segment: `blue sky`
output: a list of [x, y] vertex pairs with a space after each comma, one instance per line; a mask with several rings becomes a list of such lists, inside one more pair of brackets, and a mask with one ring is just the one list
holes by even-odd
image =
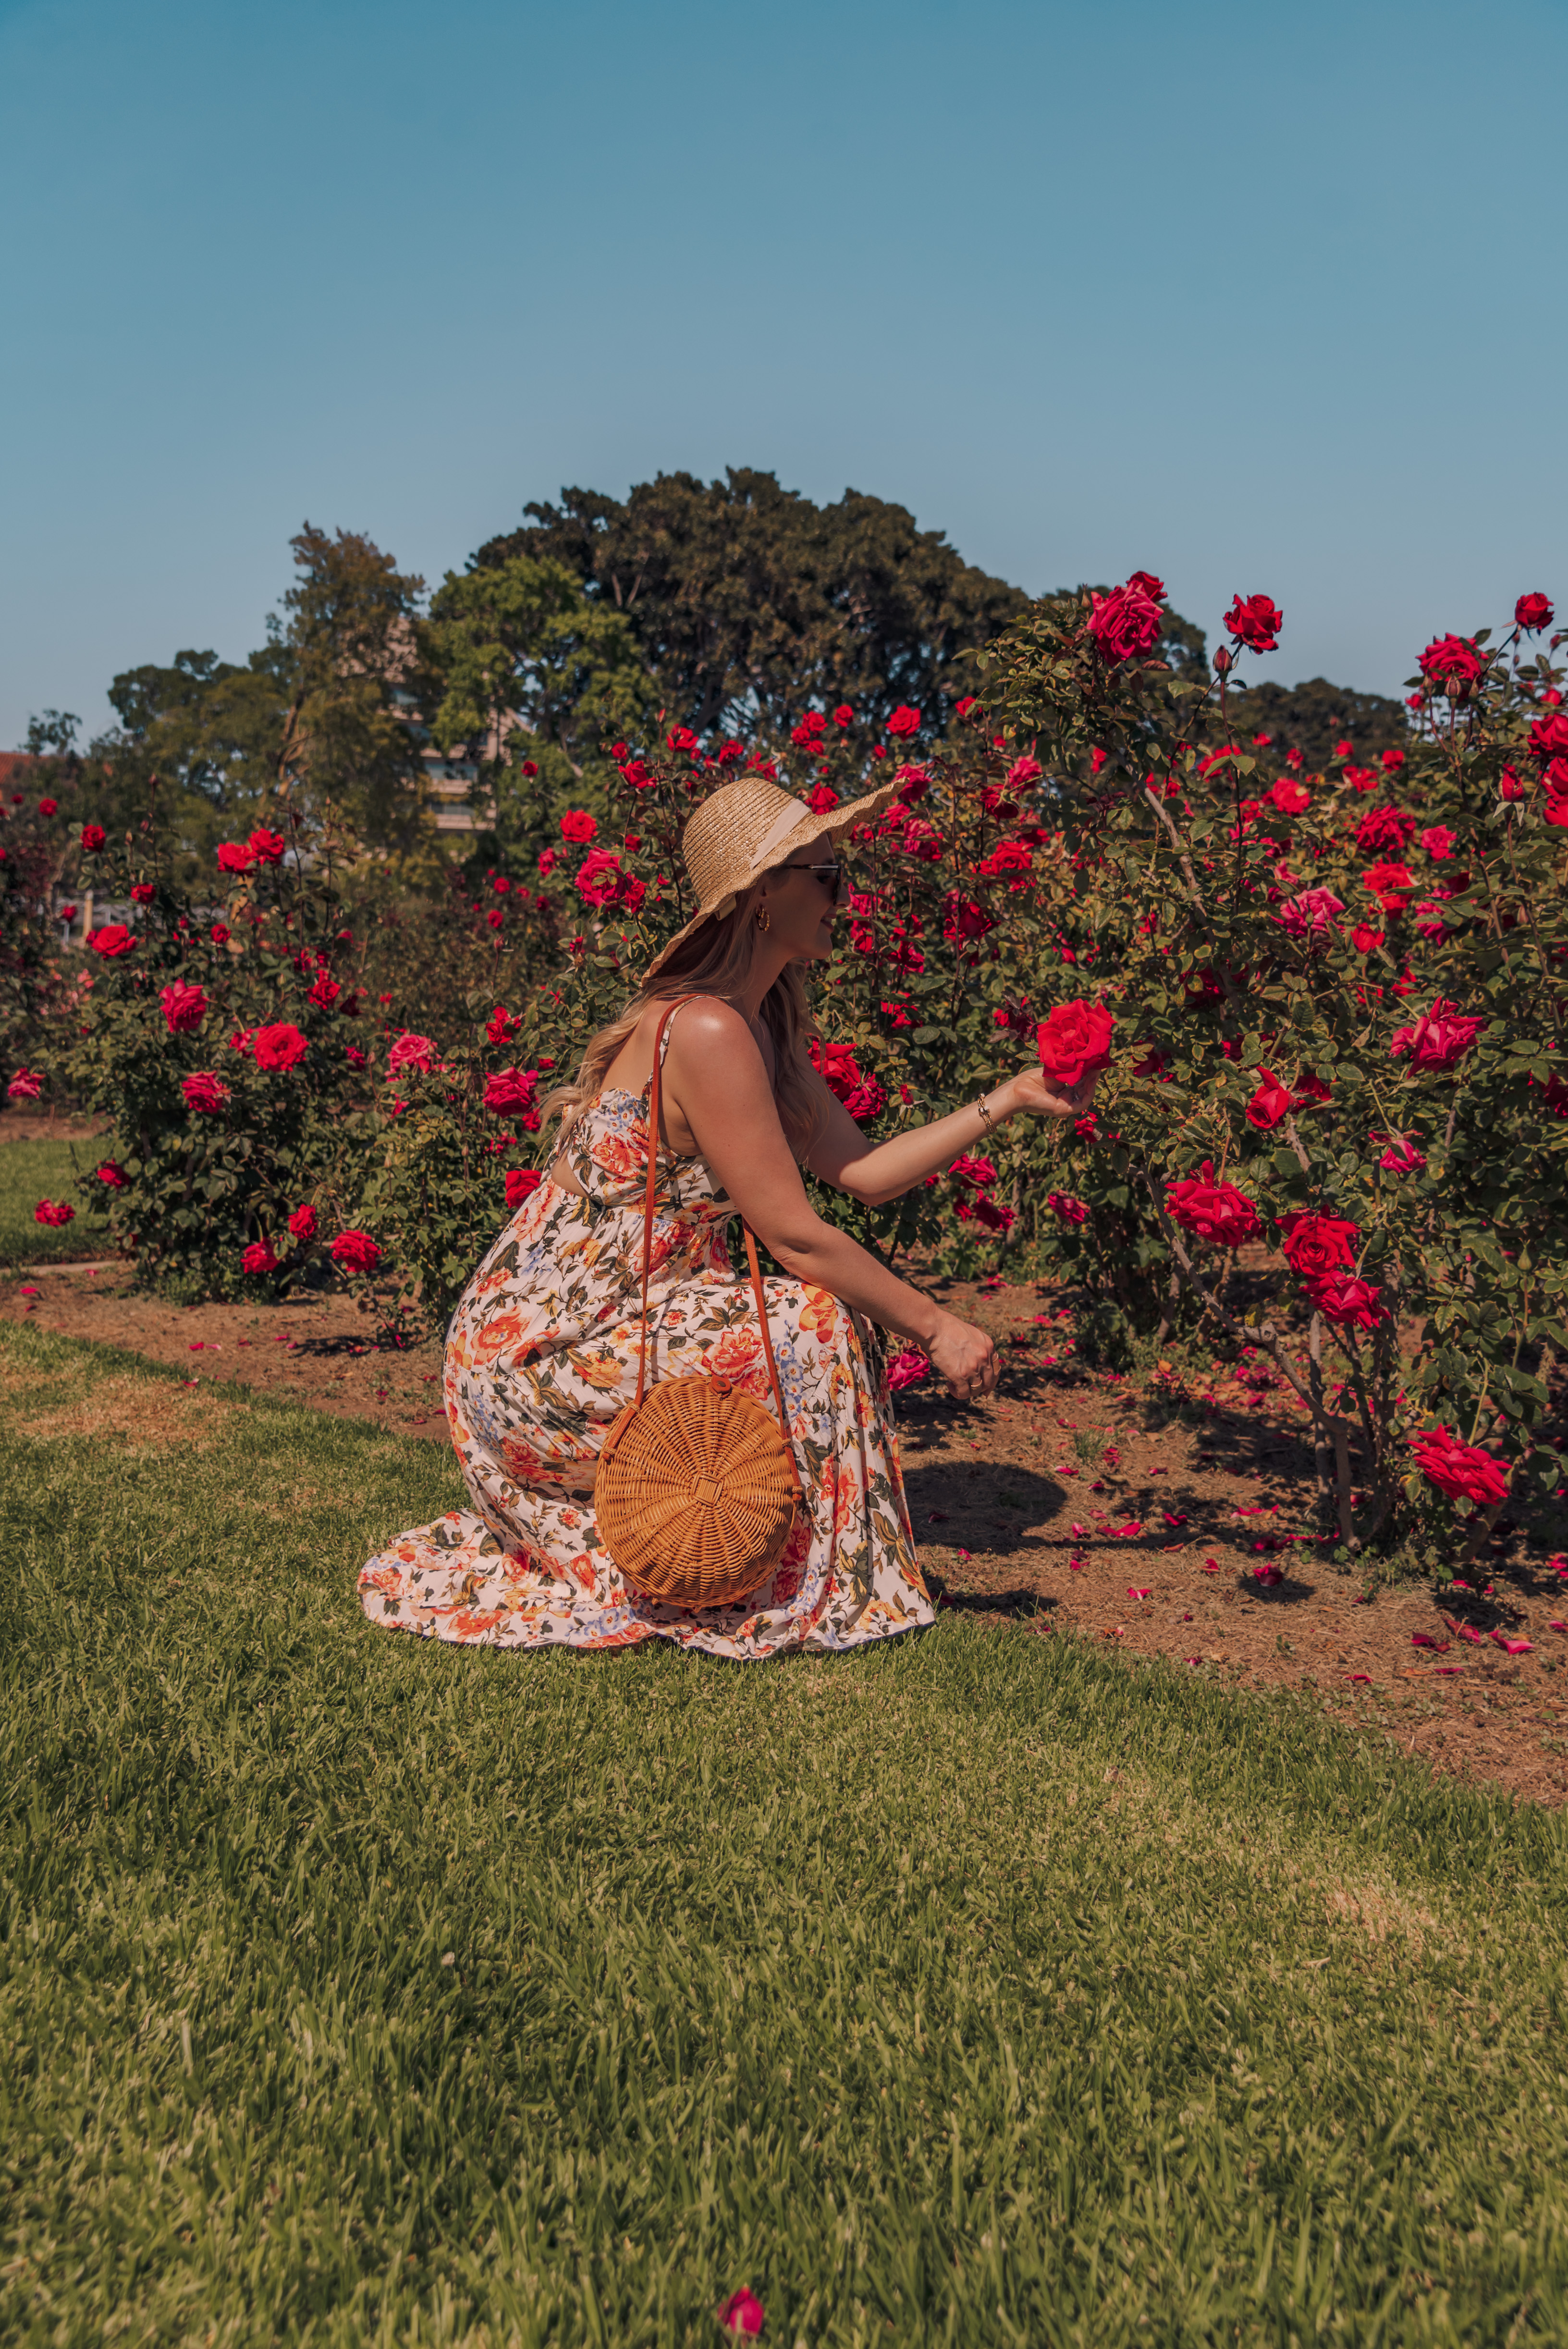
[[191, 646], [242, 657], [289, 580], [287, 538], [304, 521], [363, 529], [431, 581], [564, 482], [618, 492], [656, 471], [757, 464], [819, 500], [853, 487], [906, 503], [974, 561], [1035, 590], [1150, 568], [1211, 636], [1232, 592], [1269, 592], [1287, 616], [1272, 673], [1395, 690], [1430, 634], [1503, 619], [1522, 589], [1568, 597], [1561, 155], [1568, 10], [1542, 0], [1242, 8], [867, 0], [778, 5], [379, 0], [0, 0], [0, 151], [5, 159], [0, 439], [0, 745], [19, 741], [30, 710], [65, 705], [101, 726], [111, 672]]

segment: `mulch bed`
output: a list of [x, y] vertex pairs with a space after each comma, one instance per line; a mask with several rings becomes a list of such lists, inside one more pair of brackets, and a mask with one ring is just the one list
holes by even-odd
[[[1417, 1582], [1377, 1587], [1374, 1569], [1334, 1565], [1333, 1538], [1319, 1535], [1313, 1460], [1299, 1418], [1264, 1363], [1123, 1377], [1079, 1362], [1067, 1299], [1048, 1285], [933, 1284], [946, 1305], [989, 1326], [1005, 1349], [1007, 1369], [996, 1396], [971, 1408], [919, 1386], [898, 1398], [902, 1458], [921, 1557], [938, 1603], [1044, 1637], [1069, 1629], [1124, 1653], [1163, 1654], [1180, 1668], [1249, 1688], [1302, 1692], [1442, 1772], [1474, 1777], [1550, 1805], [1568, 1796], [1568, 1514], [1561, 1502], [1525, 1535], [1504, 1527], [1455, 1591]], [[0, 1312], [178, 1365], [193, 1387], [234, 1379], [326, 1411], [444, 1443], [437, 1345], [380, 1351], [350, 1300], [336, 1294], [286, 1304], [178, 1307], [131, 1293], [126, 1269], [36, 1270], [0, 1281]], [[1531, 1643], [1511, 1656], [1501, 1640]]]

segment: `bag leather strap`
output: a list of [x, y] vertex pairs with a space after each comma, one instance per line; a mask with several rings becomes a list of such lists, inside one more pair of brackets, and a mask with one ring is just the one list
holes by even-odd
[[[672, 1014], [695, 997], [690, 994], [670, 1003], [659, 1019], [654, 1039], [652, 1076], [648, 1118], [648, 1174], [645, 1190], [638, 1384], [634, 1408], [639, 1408], [644, 1399], [648, 1349], [648, 1304], [659, 1147], [663, 1038]], [[799, 1505], [804, 1507], [804, 1495], [780, 1388], [754, 1239], [750, 1226], [742, 1219], [744, 1242], [771, 1387]]]

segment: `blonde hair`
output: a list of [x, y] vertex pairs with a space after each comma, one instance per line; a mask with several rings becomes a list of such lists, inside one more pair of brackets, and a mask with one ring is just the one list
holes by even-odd
[[[540, 1101], [541, 1131], [558, 1114], [562, 1122], [559, 1147], [578, 1118], [602, 1091], [607, 1072], [650, 1004], [697, 993], [733, 998], [744, 985], [753, 957], [754, 889], [738, 901], [729, 916], [702, 924], [635, 994], [620, 1015], [591, 1037], [574, 1081], [556, 1087]], [[759, 1010], [774, 1047], [774, 1091], [783, 1132], [795, 1159], [804, 1161], [824, 1122], [824, 1109], [808, 1048], [815, 1032], [801, 966], [791, 962], [765, 995]]]

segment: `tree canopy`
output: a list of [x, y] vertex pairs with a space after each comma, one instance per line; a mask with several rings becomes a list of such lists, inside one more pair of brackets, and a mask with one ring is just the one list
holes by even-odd
[[866, 724], [879, 726], [900, 702], [929, 709], [974, 688], [976, 652], [1018, 618], [1029, 601], [1022, 590], [964, 562], [940, 531], [920, 530], [908, 509], [851, 490], [827, 507], [782, 487], [773, 472], [732, 468], [712, 483], [681, 471], [636, 485], [624, 502], [582, 488], [563, 490], [559, 506], [529, 504], [525, 527], [487, 543], [472, 560], [473, 573], [501, 567], [522, 556], [559, 564], [576, 580], [587, 601], [626, 616], [670, 719], [703, 734], [778, 732], [808, 703], [849, 703]]

